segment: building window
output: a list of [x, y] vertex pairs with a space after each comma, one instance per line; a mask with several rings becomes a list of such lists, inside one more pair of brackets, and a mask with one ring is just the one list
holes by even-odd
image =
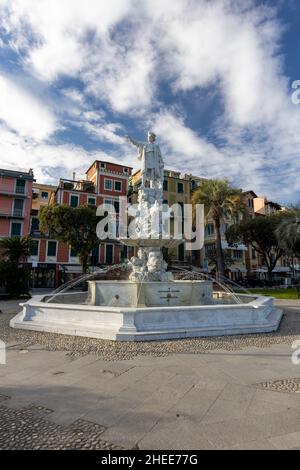
[[44, 191], [42, 191], [41, 194], [41, 198], [44, 199], [48, 199], [48, 192]]
[[30, 256], [38, 256], [39, 245], [39, 241], [37, 240], [32, 240], [30, 244]]
[[113, 204], [113, 200], [111, 199], [104, 199], [104, 204]]
[[17, 179], [16, 182], [16, 193], [23, 194], [25, 194], [25, 188], [26, 182], [25, 180]]
[[120, 206], [119, 201], [115, 200], [113, 203], [116, 213], [119, 214], [120, 210]]
[[104, 182], [104, 186], [105, 190], [112, 190], [112, 180], [108, 179], [105, 179]]
[[93, 197], [88, 197], [88, 205], [96, 205], [96, 199]]
[[22, 224], [19, 222], [12, 222], [11, 225], [11, 236], [21, 236], [21, 230]]
[[179, 182], [177, 184], [177, 192], [179, 193], [183, 193], [184, 191], [184, 187], [183, 183]]
[[39, 219], [36, 217], [32, 217], [31, 220], [31, 233], [36, 232], [34, 231], [39, 231]]
[[256, 252], [252, 247], [252, 259], [255, 260], [256, 258]]
[[114, 181], [114, 190], [120, 192], [122, 191], [122, 182], [118, 181]]
[[70, 248], [70, 258], [76, 258], [77, 256], [77, 254], [75, 250], [71, 247]]
[[242, 251], [238, 250], [233, 250], [233, 257], [236, 259], [242, 259]]
[[23, 199], [16, 199], [14, 200], [14, 204], [13, 215], [16, 217], [22, 217], [23, 215], [23, 203], [24, 203]]
[[71, 195], [70, 198], [70, 206], [74, 208], [78, 206], [78, 195]]
[[224, 223], [223, 226], [223, 233], [225, 234], [229, 227], [229, 224], [228, 223]]
[[216, 246], [213, 242], [213, 244], [206, 244], [205, 247], [205, 253], [207, 254], [211, 252], [214, 252], [216, 250]]
[[207, 236], [211, 236], [214, 235], [214, 225], [213, 223], [209, 223], [208, 225], [207, 223], [206, 230], [206, 234]]
[[168, 191], [168, 180], [164, 180], [163, 183], [163, 189], [164, 191]]
[[105, 169], [105, 163], [104, 162], [100, 162], [100, 167], [103, 169]]
[[125, 174], [128, 174], [129, 173], [129, 169], [128, 168], [124, 168], [123, 170]]
[[47, 250], [47, 256], [50, 257], [55, 257], [56, 255], [57, 242], [55, 241], [48, 241]]
[[249, 208], [253, 208], [253, 199], [248, 199], [248, 206]]

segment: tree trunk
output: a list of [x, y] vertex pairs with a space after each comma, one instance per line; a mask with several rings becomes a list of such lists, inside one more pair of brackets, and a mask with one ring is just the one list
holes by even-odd
[[216, 246], [217, 266], [218, 274], [222, 276], [225, 276], [225, 266], [224, 255], [222, 247], [221, 239], [220, 224], [221, 226], [220, 221], [219, 219], [215, 219], [214, 222], [215, 222], [216, 234]]
[[88, 264], [88, 255], [82, 255], [80, 258], [82, 269], [82, 274], [85, 274], [87, 270]]

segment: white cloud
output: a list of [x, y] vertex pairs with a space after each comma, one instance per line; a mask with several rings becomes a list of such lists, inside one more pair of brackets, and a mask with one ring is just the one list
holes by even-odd
[[[193, 172], [203, 172], [210, 176], [227, 176], [239, 183], [270, 195], [280, 195], [285, 198], [298, 197], [300, 188], [295, 176], [298, 170], [299, 126], [300, 108], [292, 105], [289, 98], [288, 80], [283, 71], [283, 62], [279, 54], [282, 29], [276, 16], [276, 9], [250, 1], [217, 0], [213, 1], [187, 0], [173, 0], [169, 2], [158, 0], [112, 0], [108, 2], [96, 0], [38, 0], [0, 0], [0, 25], [9, 33], [9, 44], [19, 53], [28, 71], [49, 85], [64, 76], [81, 80], [84, 89], [80, 92], [73, 87], [62, 91], [72, 103], [69, 112], [93, 138], [119, 146], [121, 154], [125, 149], [122, 136], [123, 128], [118, 122], [118, 114], [130, 114], [140, 128], [145, 128], [149, 121], [153, 122], [166, 152], [165, 160], [169, 164]], [[183, 115], [174, 112], [170, 103], [164, 104], [160, 89], [162, 83], [170, 86], [173, 92], [173, 104], [186, 93], [191, 91], [216, 89], [223, 106], [218, 119], [213, 123], [208, 138], [187, 127]], [[22, 90], [19, 110], [12, 110], [10, 106], [0, 106], [2, 119], [22, 136], [27, 135], [42, 139], [52, 134], [56, 124], [54, 118], [46, 107], [37, 102], [33, 105], [28, 122], [22, 118], [22, 111], [26, 106], [26, 97]], [[111, 123], [107, 122], [105, 112], [89, 109], [87, 104], [92, 97], [99, 110], [102, 104], [109, 107], [115, 115]], [[279, 169], [285, 165], [289, 183], [284, 185]], [[267, 174], [269, 168], [277, 168], [277, 176]], [[40, 121], [40, 129], [35, 124]]]
[[51, 135], [56, 130], [57, 126], [55, 117], [51, 111], [45, 106], [31, 93], [22, 88], [7, 77], [0, 75], [0, 119], [6, 123], [6, 125], [17, 132], [22, 136], [33, 139], [40, 140], [45, 139]]
[[[95, 159], [120, 163], [120, 159], [110, 153], [98, 151], [87, 151], [81, 147], [69, 144], [64, 144], [58, 145], [39, 142], [29, 141], [13, 132], [0, 127], [0, 139], [1, 145], [0, 164], [0, 168], [16, 169], [17, 168], [27, 172], [29, 168], [33, 168], [35, 177], [40, 182], [47, 182], [53, 184], [57, 184], [60, 177], [65, 178], [71, 178], [74, 170], [78, 178], [85, 177], [85, 172]], [[130, 166], [130, 156], [121, 161], [127, 161], [127, 165]]]

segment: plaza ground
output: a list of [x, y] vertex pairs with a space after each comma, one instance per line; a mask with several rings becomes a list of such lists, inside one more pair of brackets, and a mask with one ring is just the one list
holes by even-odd
[[8, 321], [17, 310], [16, 301], [0, 302], [0, 338], [7, 343], [7, 364], [0, 366], [0, 449], [33, 448], [132, 449], [300, 449], [300, 366], [291, 362], [292, 342], [300, 338], [300, 300], [278, 300], [285, 313], [279, 332], [269, 334], [130, 344], [13, 330], [8, 327]]

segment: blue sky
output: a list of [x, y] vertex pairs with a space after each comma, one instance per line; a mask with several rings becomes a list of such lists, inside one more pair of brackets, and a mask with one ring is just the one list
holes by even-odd
[[292, 104], [292, 82], [300, 79], [300, 6], [297, 0], [260, 2], [250, 0], [220, 1], [180, 0], [165, 1], [155, 0], [40, 0], [0, 0], [0, 167], [26, 169], [32, 167], [38, 181], [56, 183], [59, 177], [71, 177], [74, 170], [80, 178], [95, 158], [115, 161], [138, 168], [135, 150], [123, 140], [126, 132], [139, 139], [145, 139], [148, 128], [154, 130], [162, 149], [166, 167], [204, 177], [226, 177], [235, 185], [282, 203], [296, 203], [300, 201], [300, 105]]

